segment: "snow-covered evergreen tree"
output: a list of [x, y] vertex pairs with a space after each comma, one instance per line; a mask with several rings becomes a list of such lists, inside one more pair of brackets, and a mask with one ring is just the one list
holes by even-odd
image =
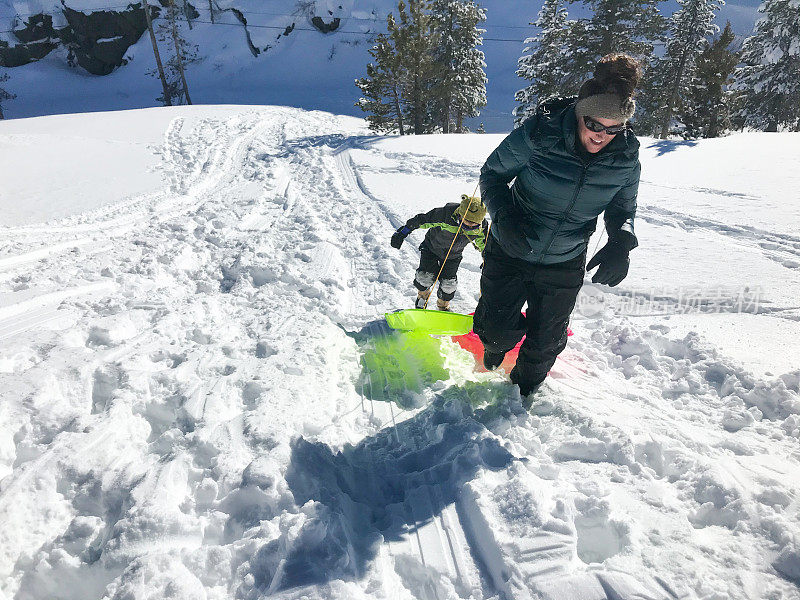
[[567, 45], [573, 49], [577, 77], [581, 79], [589, 78], [598, 60], [609, 53], [620, 52], [629, 54], [646, 63], [653, 57], [654, 43], [663, 40], [666, 27], [666, 21], [658, 9], [658, 5], [662, 0], [571, 0], [581, 2], [593, 15], [589, 18], [579, 19], [570, 29]]
[[422, 134], [431, 132], [437, 124], [434, 121], [437, 90], [437, 65], [434, 59], [434, 51], [439, 45], [438, 35], [432, 30], [428, 0], [408, 0], [408, 4], [400, 0], [397, 8], [398, 20], [391, 13], [388, 18], [388, 30], [401, 64], [401, 72], [404, 78], [402, 86], [402, 100], [408, 123], [414, 134]]
[[800, 0], [766, 0], [758, 9], [764, 15], [756, 24], [753, 35], [745, 41], [742, 53], [742, 66], [734, 72], [735, 88], [743, 92], [744, 100], [740, 115], [745, 125], [757, 129], [775, 132], [781, 127], [791, 131], [800, 131]]
[[720, 136], [723, 132], [731, 127], [731, 114], [735, 93], [729, 89], [732, 74], [739, 61], [739, 54], [730, 50], [730, 44], [736, 39], [729, 21], [723, 31], [697, 58], [695, 66], [695, 73], [679, 113], [679, 117], [685, 128], [684, 136], [688, 138], [711, 138]]
[[464, 132], [463, 119], [477, 115], [486, 102], [486, 79], [483, 53], [478, 49], [483, 31], [479, 26], [486, 14], [471, 0], [399, 0], [396, 15], [391, 12], [387, 17], [387, 33], [376, 36], [370, 53], [374, 61], [367, 66], [367, 76], [355, 81], [364, 95], [356, 104], [368, 114], [367, 119], [372, 130], [420, 134], [438, 130]]
[[680, 7], [669, 19], [670, 36], [667, 41], [664, 55], [653, 63], [650, 70], [650, 82], [647, 88], [650, 101], [642, 103], [650, 109], [647, 119], [654, 126], [654, 130], [663, 140], [668, 135], [675, 108], [684, 102], [692, 85], [697, 59], [708, 46], [707, 37], [716, 33], [719, 29], [713, 22], [716, 13], [723, 4], [723, 0], [677, 0]]
[[432, 0], [430, 4], [431, 27], [439, 43], [433, 52], [436, 65], [436, 92], [438, 99], [436, 110], [439, 123], [444, 133], [450, 133], [453, 121], [457, 134], [464, 131], [463, 121], [464, 117], [475, 117], [486, 104], [486, 83], [484, 55], [477, 47], [482, 44], [482, 30], [478, 27], [486, 18], [485, 12], [470, 0]]
[[534, 112], [539, 103], [549, 97], [559, 95], [568, 95], [576, 93], [580, 83], [581, 72], [574, 63], [574, 49], [571, 39], [571, 27], [575, 23], [568, 20], [568, 13], [563, 4], [565, 0], [546, 0], [534, 24], [540, 31], [534, 36], [526, 39], [523, 54], [518, 61], [517, 76], [532, 82], [527, 87], [516, 92], [515, 99], [518, 103], [514, 111], [515, 121], [517, 125]]
[[[2, 103], [3, 101], [12, 99], [16, 97], [16, 95], [12, 94], [0, 86], [0, 120], [4, 119], [4, 115], [2, 107]], [[7, 74], [0, 74], [0, 84], [6, 81], [8, 81], [9, 77]]]
[[402, 83], [404, 79], [400, 62], [395, 49], [389, 37], [385, 34], [379, 34], [375, 39], [372, 48], [368, 51], [375, 61], [368, 64], [366, 77], [356, 80], [356, 84], [361, 90], [364, 96], [355, 104], [367, 114], [366, 119], [371, 130], [378, 132], [390, 132], [399, 131], [400, 135], [405, 134], [402, 104]]
[[408, 133], [420, 134], [431, 132], [438, 123], [434, 122], [437, 103], [437, 69], [433, 54], [438, 45], [438, 37], [431, 29], [431, 17], [427, 11], [428, 3], [424, 0], [409, 0], [408, 6], [404, 0], [399, 0], [397, 7], [397, 17], [391, 12], [387, 17], [387, 33], [378, 35], [370, 52], [375, 61], [367, 66], [367, 77], [355, 81], [365, 95], [355, 104], [368, 113], [367, 120], [374, 131], [400, 131], [401, 135]]

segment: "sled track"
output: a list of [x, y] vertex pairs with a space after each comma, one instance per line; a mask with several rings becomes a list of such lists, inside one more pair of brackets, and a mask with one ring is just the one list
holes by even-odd
[[[425, 472], [424, 495], [415, 497], [417, 504], [436, 506], [441, 511], [429, 525], [423, 525], [413, 515], [423, 512], [407, 499], [404, 503], [404, 512], [413, 524], [413, 530], [416, 544], [411, 544], [423, 566], [433, 566], [441, 572], [449, 573], [458, 583], [464, 593], [477, 585], [478, 581], [470, 581], [469, 573], [473, 578], [481, 569], [470, 557], [475, 555], [467, 540], [467, 536], [459, 514], [453, 505], [446, 506], [443, 501], [442, 484], [431, 481], [431, 469]], [[401, 226], [404, 221], [386, 206], [382, 201], [371, 194], [358, 175], [348, 151], [348, 145], [344, 144], [334, 151], [338, 173], [342, 179], [346, 194], [356, 195], [379, 206], [394, 229]], [[397, 420], [401, 415], [395, 415], [393, 403], [389, 403], [390, 414], [396, 443], [400, 446], [404, 444], [400, 436], [404, 428], [398, 429]], [[492, 588], [483, 590], [484, 597], [496, 596], [497, 591]], [[379, 470], [379, 465], [374, 462], [369, 466], [374, 474]], [[417, 438], [413, 438], [412, 451], [419, 451]], [[424, 600], [440, 600], [434, 592]], [[375, 401], [369, 400], [371, 414], [375, 412]], [[375, 336], [380, 334], [374, 326], [368, 332]], [[484, 576], [480, 579], [487, 584], [489, 579]], [[389, 547], [390, 554], [393, 549], [390, 542]]]
[[166, 132], [162, 152], [166, 162], [161, 166], [170, 185], [168, 191], [159, 191], [50, 224], [15, 227], [0, 239], [0, 243], [7, 247], [22, 244], [39, 249], [15, 254], [7, 254], [0, 259], [0, 271], [8, 271], [19, 265], [38, 261], [69, 250], [91, 246], [88, 251], [98, 252], [108, 250], [104, 243], [130, 233], [139, 226], [192, 212], [209, 195], [226, 184], [233, 176], [232, 169], [242, 162], [243, 153], [255, 138], [266, 135], [274, 127], [269, 119], [264, 119], [255, 114], [229, 118], [227, 135], [219, 135], [219, 122], [213, 119], [202, 120], [195, 125], [196, 133], [187, 139], [180, 136], [185, 119], [179, 116], [171, 122]]
[[[475, 550], [467, 540], [467, 534], [453, 498], [446, 502], [444, 488], [449, 482], [437, 481], [432, 474], [437, 470], [437, 465], [428, 465], [419, 472], [400, 472], [391, 464], [401, 455], [424, 454], [429, 448], [429, 442], [423, 440], [429, 435], [425, 426], [413, 425], [416, 411], [408, 412], [398, 408], [392, 403], [380, 402], [365, 398], [362, 391], [362, 412], [374, 421], [389, 423], [388, 427], [375, 443], [366, 444], [356, 463], [364, 470], [363, 477], [379, 487], [411, 489], [390, 509], [404, 525], [405, 531], [398, 539], [387, 542], [386, 550], [398, 566], [401, 579], [412, 575], [404, 561], [414, 555], [422, 568], [450, 574], [464, 598], [469, 598], [475, 589], [482, 589], [482, 597], [493, 597], [498, 593], [473, 558]], [[386, 230], [398, 227], [401, 219], [368, 192], [355, 171], [345, 144], [323, 153], [321, 169], [330, 175], [332, 184], [339, 192], [325, 222], [336, 231], [336, 224], [346, 222], [339, 218], [339, 214], [356, 214], [366, 207], [374, 207], [380, 211], [368, 217], [350, 218], [350, 222], [388, 221]], [[293, 164], [291, 169], [298, 181], [308, 181], [307, 175], [317, 174], [317, 168]], [[368, 278], [369, 267], [357, 258], [351, 263], [354, 280]], [[441, 591], [432, 582], [419, 592], [424, 600], [441, 600]], [[344, 318], [345, 322], [356, 323], [368, 309], [355, 304]], [[368, 337], [381, 335], [381, 329], [373, 319], [363, 332]], [[299, 150], [297, 154], [315, 162], [320, 160], [319, 154], [306, 154]], [[356, 283], [354, 297], [362, 299], [367, 291]], [[337, 237], [352, 235], [344, 229], [336, 232]], [[369, 499], [366, 504], [380, 505], [379, 499]], [[344, 468], [355, 469], [352, 462]]]

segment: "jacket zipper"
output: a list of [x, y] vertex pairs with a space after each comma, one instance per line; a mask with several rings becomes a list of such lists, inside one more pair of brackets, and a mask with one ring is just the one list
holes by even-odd
[[584, 163], [582, 173], [570, 203], [565, 211], [564, 211], [553, 232], [548, 243], [541, 252], [536, 262], [540, 262], [549, 250], [563, 224], [576, 202], [585, 180], [589, 166], [591, 166], [594, 162]]

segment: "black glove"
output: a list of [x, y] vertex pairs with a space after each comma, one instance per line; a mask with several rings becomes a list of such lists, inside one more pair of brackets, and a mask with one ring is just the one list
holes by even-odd
[[397, 230], [391, 237], [391, 246], [397, 249], [401, 248], [403, 242], [407, 236], [412, 230], [408, 227], [404, 225]]
[[528, 255], [532, 249], [528, 241], [526, 233], [523, 229], [524, 220], [521, 214], [517, 211], [511, 208], [504, 208], [497, 212], [492, 227], [495, 228], [498, 234], [497, 239], [501, 242], [501, 246], [508, 255], [515, 258], [522, 258]]
[[599, 268], [592, 278], [593, 283], [605, 284], [613, 287], [620, 283], [627, 275], [629, 267], [629, 250], [618, 241], [609, 241], [606, 245], [597, 252], [591, 259], [586, 266], [587, 272], [599, 265]]

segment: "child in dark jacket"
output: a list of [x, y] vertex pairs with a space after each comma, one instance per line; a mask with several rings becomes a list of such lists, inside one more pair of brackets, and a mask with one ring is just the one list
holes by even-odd
[[484, 249], [487, 229], [486, 209], [479, 198], [462, 195], [461, 204], [450, 203], [427, 212], [418, 214], [410, 219], [394, 233], [391, 239], [391, 245], [399, 249], [407, 236], [416, 228], [429, 229], [420, 247], [420, 262], [413, 282], [418, 291], [415, 308], [425, 308], [438, 274], [437, 308], [441, 310], [449, 310], [449, 304], [455, 293], [457, 285], [457, 271], [463, 256], [463, 249], [471, 242], [481, 253]]

